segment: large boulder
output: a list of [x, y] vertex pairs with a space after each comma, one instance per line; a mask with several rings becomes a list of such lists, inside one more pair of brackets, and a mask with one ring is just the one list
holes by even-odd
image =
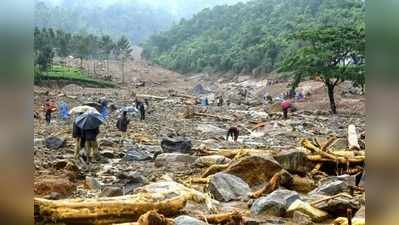
[[306, 153], [303, 152], [298, 150], [289, 150], [287, 151], [283, 151], [278, 154], [278, 155], [274, 157], [279, 164], [285, 169], [291, 173], [304, 175], [311, 171], [314, 167], [314, 163], [309, 160], [308, 159]]
[[125, 161], [143, 161], [150, 160], [152, 159], [152, 155], [143, 149], [138, 149], [140, 148], [131, 147], [133, 148], [129, 148], [124, 158], [122, 159]]
[[192, 143], [190, 139], [182, 137], [177, 137], [175, 138], [166, 138], [162, 139], [161, 144], [161, 145], [163, 152], [168, 153], [177, 152], [182, 153], [189, 154], [193, 153], [192, 148]]
[[45, 143], [47, 148], [52, 149], [58, 149], [63, 147], [65, 143], [65, 139], [59, 138], [60, 137], [51, 136], [53, 137], [49, 137], [45, 139]]
[[271, 157], [263, 156], [249, 156], [240, 159], [231, 163], [227, 169], [224, 172], [240, 177], [242, 179], [251, 186], [259, 184], [263, 184], [266, 182], [268, 182], [273, 175], [281, 170], [281, 165]]
[[224, 156], [218, 155], [212, 155], [208, 156], [203, 156], [198, 158], [194, 163], [196, 166], [201, 167], [208, 167], [217, 164], [227, 164], [231, 162], [231, 159], [228, 158]]
[[158, 155], [155, 161], [155, 166], [158, 167], [165, 167], [178, 168], [185, 167], [194, 163], [197, 158], [197, 157], [181, 153], [165, 153]]
[[215, 174], [216, 175], [211, 176], [209, 184], [208, 189], [215, 199], [219, 201], [226, 202], [233, 200], [237, 200], [246, 199], [251, 191], [250, 187], [240, 178], [233, 175], [220, 172]]
[[312, 220], [314, 222], [322, 222], [328, 218], [329, 217], [328, 213], [312, 206], [308, 203], [302, 201], [298, 199], [292, 203], [288, 208], [287, 210], [287, 214], [292, 217], [294, 213], [298, 211], [309, 216]]
[[189, 216], [183, 215], [176, 218], [175, 219], [175, 225], [206, 225], [208, 224], [204, 222], [195, 218]]
[[332, 196], [343, 192], [347, 192], [349, 191], [349, 187], [347, 183], [343, 181], [339, 180], [337, 180], [325, 183], [321, 185], [309, 193], [311, 195], [325, 195]]
[[300, 197], [296, 192], [288, 190], [284, 190], [280, 189], [271, 193], [265, 197], [262, 197], [256, 200], [251, 207], [251, 213], [257, 215], [263, 214], [281, 217], [285, 215], [286, 211], [293, 202], [301, 198]]
[[360, 202], [353, 198], [342, 197], [338, 197], [327, 201], [320, 202], [322, 203], [317, 204], [317, 208], [318, 208], [327, 212], [335, 217], [345, 217], [347, 214], [347, 209], [351, 208], [353, 213], [356, 213], [360, 208], [361, 207]]

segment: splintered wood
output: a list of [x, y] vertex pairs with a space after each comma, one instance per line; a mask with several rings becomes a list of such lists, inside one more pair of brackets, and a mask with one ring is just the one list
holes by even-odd
[[62, 222], [70, 224], [107, 224], [129, 222], [137, 221], [140, 216], [150, 211], [154, 210], [166, 216], [175, 216], [179, 211], [185, 207], [187, 201], [193, 198], [189, 195], [182, 195], [168, 199], [162, 200], [157, 199], [155, 196], [148, 194], [138, 194], [136, 195], [130, 195], [119, 197], [91, 199], [76, 199], [60, 200], [56, 201], [39, 198], [34, 198], [35, 212], [46, 220], [53, 222]]

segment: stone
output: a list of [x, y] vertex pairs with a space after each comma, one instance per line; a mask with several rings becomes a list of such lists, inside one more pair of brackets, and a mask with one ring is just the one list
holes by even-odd
[[58, 159], [60, 160], [56, 160], [53, 164], [53, 167], [59, 170], [62, 169], [63, 169], [67, 166], [68, 162], [68, 160], [62, 159]]
[[98, 140], [99, 146], [106, 147], [113, 147], [115, 143], [113, 142], [115, 141], [105, 138], [100, 139]]
[[349, 191], [349, 187], [347, 183], [343, 181], [337, 180], [335, 181], [333, 181], [325, 183], [321, 185], [309, 193], [311, 195], [315, 194], [318, 195], [327, 195], [332, 196], [343, 192], [347, 192]]
[[315, 164], [309, 160], [308, 159], [306, 153], [303, 152], [298, 150], [286, 150], [288, 151], [283, 151], [274, 157], [276, 160], [282, 167], [283, 168], [291, 173], [304, 175], [311, 171], [314, 168]]
[[114, 151], [112, 150], [102, 150], [101, 153], [102, 156], [106, 158], [111, 158], [109, 159], [115, 158]]
[[102, 186], [96, 178], [87, 176], [85, 180], [85, 184], [89, 189], [94, 190], [99, 190], [97, 191], [101, 190]]
[[208, 189], [215, 199], [219, 201], [226, 202], [233, 200], [242, 200], [247, 199], [249, 194], [251, 190], [247, 183], [246, 183], [240, 178], [233, 175], [220, 172], [215, 174], [211, 177], [209, 182]]
[[296, 192], [288, 190], [279, 189], [264, 197], [258, 198], [253, 204], [251, 207], [251, 213], [255, 215], [259, 215], [263, 214], [281, 217], [285, 215], [286, 211], [292, 203], [296, 200], [300, 199], [300, 196]]
[[189, 216], [183, 215], [176, 218], [175, 219], [175, 225], [206, 225], [208, 224], [204, 222], [195, 218]]
[[65, 143], [65, 139], [60, 138], [52, 136], [53, 137], [49, 137], [45, 139], [45, 143], [47, 148], [52, 149], [58, 149], [63, 147]]
[[335, 217], [345, 217], [347, 214], [347, 209], [351, 207], [353, 214], [359, 210], [361, 206], [359, 202], [352, 198], [340, 197], [338, 197], [327, 201], [320, 202], [322, 203], [317, 204], [317, 208], [327, 212]]
[[134, 147], [130, 148], [129, 148], [124, 158], [122, 159], [125, 161], [145, 161], [150, 160], [152, 159], [152, 155], [143, 149], [139, 149]]
[[162, 139], [161, 144], [161, 145], [163, 152], [168, 153], [176, 152], [189, 154], [193, 153], [192, 148], [192, 143], [190, 139], [183, 137], [168, 138], [170, 137]]
[[300, 225], [313, 225], [313, 223], [311, 217], [299, 211], [295, 211], [293, 214], [293, 222], [294, 220], [295, 224]]
[[155, 166], [158, 167], [180, 167], [190, 165], [194, 163], [197, 158], [197, 157], [181, 153], [164, 153], [159, 155], [158, 155], [155, 161]]
[[122, 196], [123, 194], [123, 192], [121, 188], [119, 187], [105, 187], [99, 195], [99, 197], [111, 197]]
[[335, 181], [342, 181], [349, 185], [354, 186], [355, 186], [355, 176], [350, 176], [352, 175], [343, 174], [345, 175], [335, 176], [331, 176], [320, 180], [320, 184], [324, 184], [329, 183]]
[[76, 185], [69, 180], [69, 179], [65, 177], [47, 176], [45, 177], [41, 177], [36, 179], [36, 182], [34, 182], [34, 193], [40, 196], [50, 195], [51, 193], [55, 192], [65, 197], [72, 195], [73, 192], [76, 191]]
[[327, 219], [328, 219], [329, 216], [327, 212], [321, 210], [310, 205], [309, 203], [301, 201], [302, 200], [298, 199], [292, 203], [288, 208], [287, 210], [287, 214], [290, 216], [293, 216], [294, 212], [298, 211], [304, 214], [309, 216], [312, 220], [314, 222], [322, 222]]
[[43, 138], [34, 138], [34, 146], [45, 146], [46, 144], [45, 139]]
[[203, 156], [198, 158], [194, 163], [196, 166], [201, 167], [208, 167], [217, 164], [227, 164], [231, 162], [231, 159], [228, 158], [220, 155], [211, 155], [209, 156]]
[[231, 163], [227, 169], [224, 172], [240, 177], [242, 179], [251, 186], [257, 185], [259, 184], [263, 184], [269, 181], [271, 177], [281, 170], [281, 165], [271, 157], [265, 156], [248, 156], [243, 158], [242, 158]]

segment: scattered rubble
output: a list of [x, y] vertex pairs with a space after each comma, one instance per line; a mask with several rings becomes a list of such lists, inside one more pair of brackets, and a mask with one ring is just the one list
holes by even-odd
[[[58, 90], [35, 87], [34, 112], [40, 112], [40, 105], [48, 96], [67, 102], [72, 108], [86, 103], [96, 106], [99, 99], [105, 97], [113, 107], [108, 120], [100, 129], [99, 142], [99, 154], [95, 163], [85, 162], [85, 150], [78, 161], [74, 159], [75, 143], [71, 136], [73, 118], [62, 122], [55, 113], [51, 124], [47, 126], [40, 117], [35, 119], [34, 152], [35, 180], [34, 185], [36, 222], [76, 224], [131, 224], [138, 225], [158, 223], [163, 225], [246, 224], [292, 224], [309, 225], [322, 223], [347, 224], [347, 209], [351, 210], [354, 216], [351, 224], [364, 224], [364, 186], [366, 147], [364, 143], [365, 127], [365, 115], [356, 110], [364, 106], [354, 106], [337, 115], [329, 115], [318, 92], [323, 86], [317, 81], [306, 82], [305, 88], [309, 93], [303, 102], [296, 102], [297, 111], [289, 113], [289, 120], [283, 120], [279, 102], [265, 103], [260, 93], [265, 92], [264, 80], [253, 80], [249, 77], [241, 77], [239, 81], [224, 78], [219, 82], [214, 82], [210, 76], [197, 76], [185, 79], [177, 75], [172, 79], [170, 74], [164, 77], [160, 71], [156, 78], [145, 76], [120, 89], [98, 89], [70, 85]], [[140, 98], [149, 101], [145, 122], [133, 115], [128, 115], [131, 120], [126, 138], [122, 138], [115, 126], [120, 108], [134, 106], [132, 91]], [[240, 127], [240, 136], [237, 142], [225, 140], [226, 131], [232, 126]], [[275, 97], [281, 94], [284, 82], [266, 91]], [[202, 97], [208, 97], [210, 106], [199, 106]], [[239, 95], [240, 88], [246, 88], [249, 93], [246, 99]], [[224, 98], [223, 106], [217, 106], [215, 99], [220, 95]], [[364, 177], [360, 185], [356, 187], [356, 178]]]

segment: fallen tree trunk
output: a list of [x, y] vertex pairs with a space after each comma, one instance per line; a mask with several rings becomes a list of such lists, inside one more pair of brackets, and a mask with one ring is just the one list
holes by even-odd
[[352, 124], [348, 126], [348, 146], [350, 150], [360, 150], [360, 146], [358, 140], [356, 129], [355, 125]]
[[277, 189], [280, 185], [281, 175], [281, 171], [277, 173], [276, 173], [264, 187], [257, 191], [250, 193], [250, 197], [253, 198], [258, 198], [262, 196], [263, 195], [268, 194], [272, 192]]
[[199, 218], [206, 222], [212, 224], [230, 224], [239, 225], [243, 224], [243, 218], [241, 213], [237, 211], [233, 211], [233, 212], [221, 214], [208, 215], [201, 218]]
[[173, 198], [162, 200], [150, 194], [139, 194], [133, 195], [109, 198], [88, 199], [86, 200], [78, 199], [60, 200], [56, 201], [39, 198], [34, 198], [35, 214], [39, 215], [44, 221], [59, 222], [63, 222], [69, 224], [107, 224], [129, 222], [138, 220], [140, 216], [152, 210], [156, 210], [160, 213], [166, 216], [175, 216], [179, 211], [185, 207], [187, 201], [194, 197], [190, 195], [181, 195]]

